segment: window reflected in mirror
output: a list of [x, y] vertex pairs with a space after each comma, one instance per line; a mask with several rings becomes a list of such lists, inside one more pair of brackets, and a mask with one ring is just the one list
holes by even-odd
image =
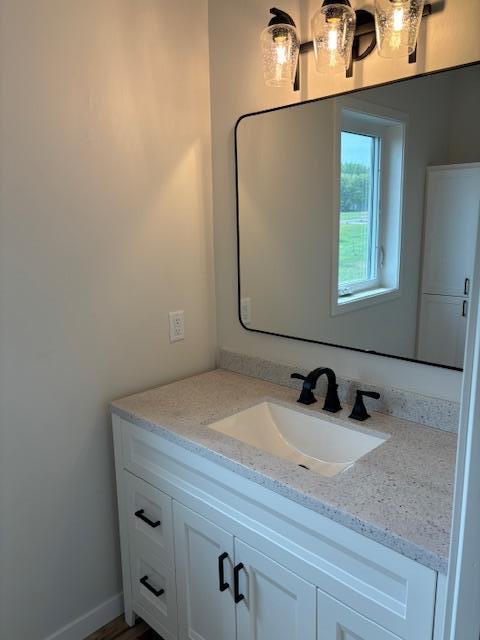
[[377, 195], [381, 178], [380, 167], [381, 139], [373, 136], [342, 130], [341, 135], [340, 211], [338, 278], [338, 292], [340, 297], [350, 295], [356, 291], [374, 287], [377, 277], [379, 254], [378, 234], [379, 220], [379, 200]]

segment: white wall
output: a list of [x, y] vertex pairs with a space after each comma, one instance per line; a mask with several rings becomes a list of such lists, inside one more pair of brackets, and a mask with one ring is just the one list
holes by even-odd
[[[469, 62], [480, 58], [480, 41], [477, 34], [480, 17], [480, 3], [476, 0], [448, 0], [443, 11], [423, 22], [417, 65], [410, 65], [405, 61], [392, 61], [381, 59], [375, 54], [355, 66], [353, 79], [321, 77], [314, 70], [312, 54], [302, 57], [302, 88], [299, 96], [288, 90], [272, 89], [264, 86], [258, 40], [260, 31], [267, 23], [270, 4], [267, 0], [243, 0], [241, 11], [233, 0], [209, 0], [212, 101], [213, 181], [218, 336], [221, 347], [276, 360], [301, 363], [305, 366], [332, 365], [339, 374], [370, 382], [387, 384], [447, 398], [459, 399], [461, 378], [459, 373], [362, 354], [246, 332], [237, 321], [235, 198], [233, 128], [236, 120], [242, 114], [307, 99]], [[281, 7], [291, 13], [301, 27], [302, 40], [308, 39], [309, 19], [319, 2], [286, 0]], [[367, 8], [364, 2], [354, 2], [355, 8]], [[234, 35], [227, 26], [235, 24]]]
[[[0, 70], [0, 391], [0, 500], [0, 638], [7, 640], [41, 640], [121, 591], [110, 426], [106, 403], [116, 397], [213, 367], [215, 351], [211, 201], [211, 170], [207, 0], [126, 0], [0, 0]], [[168, 310], [185, 309], [187, 340], [173, 345], [168, 342]]]

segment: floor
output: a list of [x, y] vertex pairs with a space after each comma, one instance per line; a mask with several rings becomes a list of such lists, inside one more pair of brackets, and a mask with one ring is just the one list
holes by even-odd
[[162, 638], [151, 629], [147, 624], [140, 620], [137, 623], [133, 628], [128, 627], [122, 615], [121, 616], [95, 632], [84, 640], [162, 640]]

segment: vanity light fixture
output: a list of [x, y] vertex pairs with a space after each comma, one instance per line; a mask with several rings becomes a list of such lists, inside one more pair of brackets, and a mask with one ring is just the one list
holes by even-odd
[[[408, 56], [408, 63], [416, 63], [416, 49], [419, 30], [422, 17], [431, 15], [433, 11], [432, 5], [424, 0], [375, 0], [375, 15], [366, 10], [353, 10], [349, 0], [323, 0], [321, 8], [313, 15], [311, 23], [312, 40], [300, 43], [295, 23], [289, 14], [277, 8], [269, 9], [273, 16], [261, 35], [265, 83], [269, 86], [276, 87], [293, 86], [294, 90], [299, 90], [299, 55], [314, 50], [317, 71], [321, 73], [345, 71], [348, 78], [353, 76], [353, 62], [364, 59], [376, 48], [378, 38], [380, 56], [385, 57], [399, 57]], [[442, 10], [443, 4], [436, 4], [434, 10]]]
[[416, 48], [420, 25], [424, 10], [424, 0], [375, 0], [375, 19], [377, 39], [379, 50], [379, 55], [386, 58], [401, 58], [413, 54]]
[[300, 43], [294, 21], [287, 13], [273, 7], [270, 11], [273, 15], [268, 26], [261, 34], [261, 39], [263, 58], [264, 77], [267, 86], [276, 87], [293, 86], [298, 75], [298, 62]]
[[317, 71], [321, 73], [330, 72], [334, 73], [339, 72], [345, 73], [350, 66], [353, 43], [356, 27], [356, 15], [351, 6], [349, 0], [324, 0], [322, 6], [313, 16], [311, 22], [311, 28], [313, 39], [315, 59]]

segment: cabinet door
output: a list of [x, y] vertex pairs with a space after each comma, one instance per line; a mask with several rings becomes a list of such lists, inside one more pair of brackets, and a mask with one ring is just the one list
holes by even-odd
[[[398, 637], [374, 623], [320, 590], [318, 590], [318, 604], [317, 608], [318, 630], [317, 640], [399, 640]], [[412, 640], [430, 640], [426, 638], [419, 638], [412, 634]]]
[[425, 233], [423, 284], [422, 289], [423, 293], [462, 296], [468, 293], [469, 285], [464, 281], [472, 279], [476, 244], [476, 237], [480, 206], [480, 167], [453, 166], [449, 167], [429, 168], [427, 175], [427, 187]]
[[454, 367], [463, 368], [467, 321], [469, 301], [463, 298], [437, 295], [422, 295], [419, 333], [417, 354], [418, 359], [434, 363], [438, 363]]
[[243, 599], [237, 604], [237, 640], [316, 640], [316, 588], [280, 565], [237, 539], [235, 539], [235, 559], [238, 577], [238, 592]]
[[[196, 513], [174, 501], [175, 560], [177, 588], [179, 640], [235, 640], [235, 611], [232, 578], [234, 550], [233, 536]], [[229, 586], [220, 591], [220, 567], [224, 568], [224, 581]], [[220, 563], [219, 559], [225, 554], [229, 554]]]

